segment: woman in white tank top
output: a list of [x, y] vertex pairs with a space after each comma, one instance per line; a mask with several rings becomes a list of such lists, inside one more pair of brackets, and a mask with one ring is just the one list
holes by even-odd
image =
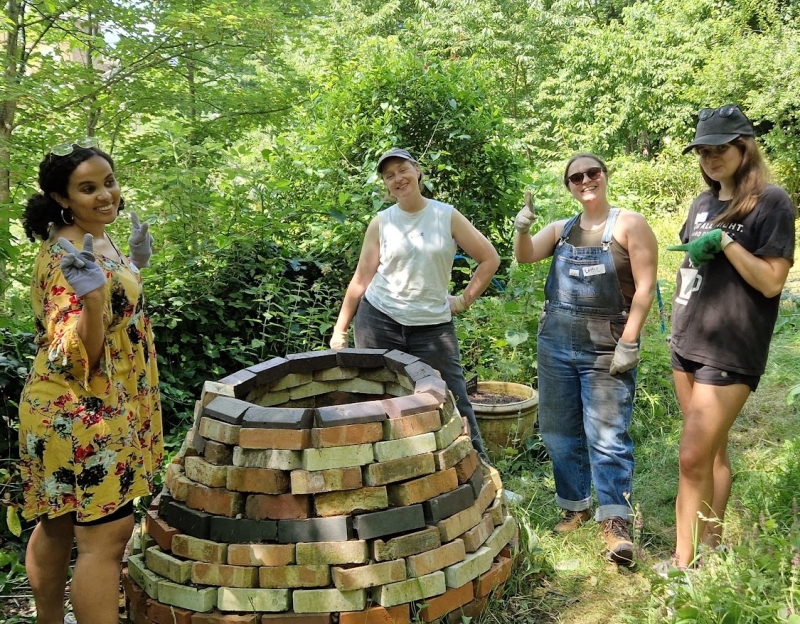
[[[485, 458], [485, 452], [472, 408], [468, 398], [452, 316], [467, 309], [486, 289], [499, 266], [499, 256], [491, 243], [457, 210], [449, 205], [422, 197], [422, 169], [407, 150], [394, 148], [382, 155], [377, 166], [389, 194], [396, 199], [396, 203], [373, 218], [367, 229], [356, 271], [347, 289], [330, 344], [334, 350], [348, 347], [348, 327], [355, 316], [354, 330], [356, 347], [397, 349], [421, 358], [438, 371], [455, 397], [459, 412], [468, 419], [475, 449]], [[454, 256], [458, 246], [479, 263], [472, 278], [461, 294], [454, 296], [447, 293]]]

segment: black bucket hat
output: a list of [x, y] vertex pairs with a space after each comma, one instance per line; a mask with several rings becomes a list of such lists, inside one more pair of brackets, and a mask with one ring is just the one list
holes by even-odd
[[716, 108], [706, 108], [698, 111], [698, 122], [694, 140], [683, 149], [682, 153], [685, 154], [700, 145], [722, 145], [730, 142], [740, 136], [754, 136], [754, 129], [752, 123], [736, 104], [730, 104]]
[[417, 164], [417, 162], [407, 150], [399, 148], [392, 148], [383, 154], [378, 160], [377, 167], [378, 172], [381, 173], [383, 164], [390, 158], [398, 158]]

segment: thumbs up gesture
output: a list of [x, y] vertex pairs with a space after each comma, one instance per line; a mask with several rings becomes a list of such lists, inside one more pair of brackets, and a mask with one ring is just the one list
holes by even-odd
[[524, 196], [525, 200], [523, 208], [517, 213], [514, 224], [516, 231], [522, 234], [528, 233], [532, 224], [537, 218], [535, 214], [535, 210], [533, 205], [530, 191], [526, 191]]

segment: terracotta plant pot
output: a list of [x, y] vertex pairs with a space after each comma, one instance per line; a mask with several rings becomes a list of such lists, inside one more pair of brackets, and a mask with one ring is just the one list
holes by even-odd
[[[484, 442], [491, 459], [496, 460], [503, 456], [507, 447], [520, 449], [527, 438], [533, 434], [538, 411], [538, 393], [530, 387], [522, 384], [496, 381], [478, 382], [478, 395], [469, 395]], [[480, 393], [490, 393], [504, 397], [504, 402], [493, 402], [480, 398]]]

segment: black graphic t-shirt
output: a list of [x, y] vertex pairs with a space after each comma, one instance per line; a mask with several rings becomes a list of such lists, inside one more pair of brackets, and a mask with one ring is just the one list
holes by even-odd
[[[780, 295], [768, 298], [747, 283], [721, 251], [709, 262], [698, 268], [692, 266], [687, 256], [677, 274], [677, 286], [673, 304], [671, 347], [682, 357], [723, 370], [756, 376], [764, 373], [771, 338], [778, 312]], [[720, 201], [709, 192], [703, 193], [694, 200], [680, 234], [683, 243], [693, 240], [713, 229], [720, 227], [752, 254], [761, 257], [781, 257], [793, 261], [795, 238], [795, 212], [789, 195], [780, 187], [768, 185], [753, 210], [739, 222], [714, 225], [714, 218], [725, 209], [727, 202]]]

